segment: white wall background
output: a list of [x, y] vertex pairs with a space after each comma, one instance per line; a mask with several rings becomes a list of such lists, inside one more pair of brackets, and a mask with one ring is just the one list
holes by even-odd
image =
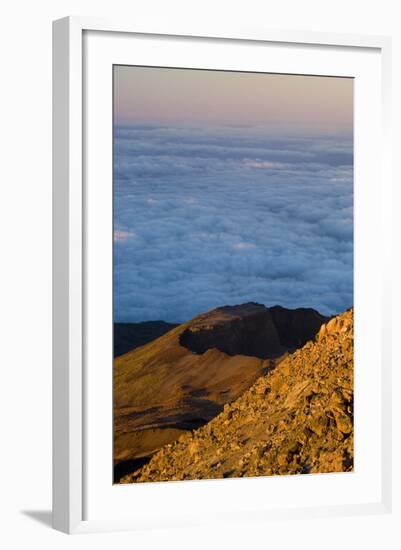
[[[0, 545], [8, 549], [30, 546], [41, 548], [81, 548], [94, 544], [99, 550], [113, 545], [132, 546], [142, 549], [169, 548], [213, 549], [218, 548], [298, 548], [350, 549], [359, 547], [391, 549], [400, 547], [400, 475], [395, 471], [395, 511], [393, 516], [369, 517], [268, 523], [260, 527], [235, 525], [231, 527], [139, 533], [124, 533], [69, 537], [49, 529], [51, 500], [51, 151], [51, 20], [68, 15], [119, 16], [150, 23], [156, 19], [167, 24], [179, 18], [183, 22], [195, 19], [198, 24], [236, 27], [245, 26], [393, 35], [394, 56], [394, 125], [398, 130], [394, 146], [394, 160], [399, 157], [401, 77], [401, 20], [398, 0], [337, 0], [332, 2], [317, 0], [219, 0], [186, 1], [172, 0], [123, 1], [87, 0], [13, 0], [2, 7], [1, 49], [0, 122], [2, 132], [0, 221], [1, 229], [0, 341], [1, 379], [0, 393], [1, 425]], [[396, 399], [401, 385], [399, 353], [395, 350], [401, 325], [395, 312], [394, 317], [394, 386]], [[401, 280], [399, 260], [400, 241], [397, 237], [395, 244], [394, 281]], [[394, 213], [398, 235], [401, 228], [399, 220], [400, 191], [395, 187]], [[394, 439], [395, 459], [401, 465], [399, 434], [401, 425], [397, 422], [398, 439]], [[394, 311], [400, 311], [401, 305], [399, 289], [394, 290]], [[394, 412], [400, 418], [400, 405], [395, 398]], [[400, 170], [396, 165], [394, 181], [400, 181]]]

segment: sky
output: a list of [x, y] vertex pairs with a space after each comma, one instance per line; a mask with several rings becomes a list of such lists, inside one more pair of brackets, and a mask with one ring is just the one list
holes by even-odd
[[135, 322], [160, 319], [172, 322], [182, 322], [215, 307], [254, 301], [269, 306], [279, 304], [288, 307], [313, 307], [326, 315], [341, 312], [353, 304], [353, 79], [323, 77], [117, 66], [114, 72], [114, 321]]

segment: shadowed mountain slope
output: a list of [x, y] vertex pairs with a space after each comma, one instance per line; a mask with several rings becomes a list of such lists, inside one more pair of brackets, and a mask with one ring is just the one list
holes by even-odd
[[300, 348], [308, 341], [314, 338], [323, 323], [329, 321], [328, 317], [323, 316], [318, 312], [311, 308], [300, 308], [292, 310], [277, 305], [269, 308], [270, 315], [277, 330], [278, 336], [281, 346], [289, 350], [294, 350]]
[[135, 323], [114, 323], [114, 357], [117, 357], [149, 342], [161, 336], [179, 325], [160, 321], [145, 321], [147, 322]]
[[223, 411], [207, 424], [191, 433], [184, 434], [176, 441], [165, 446], [142, 468], [122, 479], [124, 483], [137, 482], [285, 474], [299, 474], [313, 472], [333, 472], [350, 471], [353, 467], [353, 311], [350, 310], [323, 325], [315, 339], [280, 362], [274, 370], [262, 376], [236, 400], [225, 405]]
[[[224, 404], [235, 400], [261, 376], [276, 366], [293, 347], [287, 348], [280, 339], [281, 328], [276, 326], [268, 308], [260, 304], [251, 303], [238, 306], [226, 306], [198, 316], [187, 323], [180, 325], [153, 341], [115, 359], [114, 364], [114, 459], [116, 480], [129, 471], [133, 471], [165, 444], [175, 440], [183, 433], [205, 424], [222, 411]], [[317, 328], [315, 317], [313, 328], [308, 329], [312, 338], [326, 318], [315, 312], [321, 322]], [[298, 318], [301, 310], [292, 310], [292, 315]], [[309, 318], [305, 318], [305, 324], [309, 324]]]

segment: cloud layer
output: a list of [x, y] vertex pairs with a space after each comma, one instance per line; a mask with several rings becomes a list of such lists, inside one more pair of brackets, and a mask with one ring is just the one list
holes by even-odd
[[143, 125], [115, 128], [114, 202], [114, 315], [116, 321], [139, 321], [161, 319], [180, 323], [216, 306], [254, 301], [270, 305], [278, 304], [288, 307], [313, 307], [326, 314], [341, 312], [353, 303], [353, 168], [352, 137], [344, 135], [279, 134], [260, 127], [167, 127]]

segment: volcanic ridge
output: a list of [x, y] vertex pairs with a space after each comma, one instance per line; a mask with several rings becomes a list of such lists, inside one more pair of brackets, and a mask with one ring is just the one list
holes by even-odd
[[325, 472], [344, 472], [353, 470], [353, 311], [352, 309], [321, 326], [315, 338], [277, 364], [274, 369], [259, 377], [257, 381], [239, 397], [226, 404], [222, 412], [204, 426], [180, 436], [178, 440], [166, 445], [155, 454], [148, 464], [121, 479], [122, 483], [157, 481], [281, 475]]
[[[176, 453], [182, 448], [183, 456], [188, 452], [190, 457], [197, 455], [181, 446], [193, 439], [197, 446], [200, 438], [221, 421], [225, 422], [223, 431], [249, 451], [249, 444], [243, 446], [240, 442], [247, 438], [255, 444], [261, 439], [260, 430], [266, 434], [266, 421], [273, 425], [278, 414], [272, 407], [266, 391], [267, 406], [256, 405], [243, 415], [259, 432], [245, 435], [246, 429], [228, 421], [237, 417], [230, 408], [255, 391], [263, 381], [280, 379], [284, 389], [296, 375], [307, 379], [307, 371], [303, 369], [284, 367], [309, 348], [322, 326], [331, 326], [332, 320], [309, 308], [289, 309], [278, 306], [268, 308], [263, 305], [251, 302], [246, 304], [220, 307], [173, 328], [159, 337], [116, 358], [114, 362], [114, 462], [116, 482], [126, 482], [168, 479], [186, 479], [210, 477], [227, 477], [229, 470], [240, 471], [231, 459], [217, 460], [219, 467], [199, 463], [197, 468], [189, 470]], [[205, 450], [205, 457], [224, 454], [225, 440]], [[171, 454], [177, 470], [169, 470], [165, 465], [153, 467]], [[291, 378], [286, 375], [287, 369], [292, 373]], [[210, 441], [215, 441], [217, 430]], [[267, 414], [258, 415], [263, 409]]]

